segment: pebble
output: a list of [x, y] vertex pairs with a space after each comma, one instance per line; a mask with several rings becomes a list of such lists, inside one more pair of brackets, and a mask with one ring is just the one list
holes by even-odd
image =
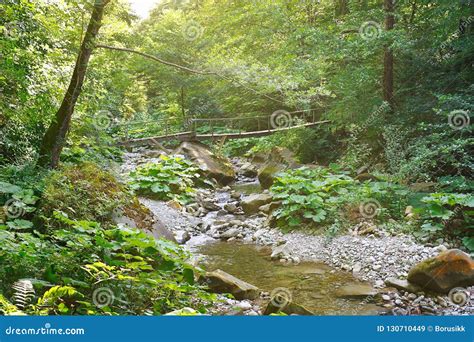
[[241, 302], [236, 305], [235, 306], [245, 311], [245, 310], [249, 310], [252, 309], [252, 304], [246, 301], [243, 301]]

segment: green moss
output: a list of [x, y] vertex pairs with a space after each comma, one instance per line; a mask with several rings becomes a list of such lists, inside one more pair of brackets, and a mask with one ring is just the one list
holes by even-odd
[[88, 162], [77, 165], [66, 167], [56, 172], [47, 180], [41, 203], [40, 213], [50, 226], [54, 226], [53, 211], [59, 211], [65, 213], [72, 219], [95, 221], [102, 223], [110, 222], [113, 211], [126, 203], [131, 201], [131, 195], [127, 192], [125, 187], [119, 183], [113, 175], [101, 169], [95, 164]]

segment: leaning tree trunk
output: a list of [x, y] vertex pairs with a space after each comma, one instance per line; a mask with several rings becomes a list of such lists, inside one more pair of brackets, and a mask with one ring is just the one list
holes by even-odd
[[[384, 100], [389, 104], [391, 109], [393, 109], [394, 101], [394, 59], [393, 52], [390, 46], [386, 45], [384, 51], [384, 62], [383, 85], [383, 96]], [[385, 30], [388, 31], [393, 30], [395, 22], [394, 13], [394, 7], [393, 0], [384, 0], [385, 20]]]
[[65, 140], [70, 127], [70, 124], [76, 103], [81, 92], [89, 62], [97, 35], [101, 26], [105, 8], [111, 0], [96, 0], [93, 9], [90, 21], [83, 41], [78, 56], [73, 74], [67, 91], [64, 97], [61, 105], [48, 129], [43, 137], [38, 165], [45, 167], [56, 168], [59, 162], [59, 158], [64, 145]]

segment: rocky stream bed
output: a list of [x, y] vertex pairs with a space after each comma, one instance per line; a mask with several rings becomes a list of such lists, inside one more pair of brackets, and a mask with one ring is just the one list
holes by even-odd
[[[235, 183], [210, 189], [197, 189], [196, 202], [184, 207], [175, 202], [164, 202], [140, 197], [140, 202], [149, 209], [174, 236], [177, 242], [186, 246], [195, 256], [195, 264], [211, 271], [220, 269], [259, 288], [261, 292], [254, 298], [230, 299], [223, 295], [211, 310], [212, 314], [232, 314], [254, 315], [269, 314], [269, 301], [274, 304], [274, 295], [283, 296], [286, 301], [297, 303], [295, 308], [287, 310], [289, 314], [347, 315], [380, 314], [403, 315], [415, 314], [434, 315], [449, 315], [474, 314], [474, 287], [464, 287], [458, 295], [462, 295], [461, 301], [453, 300], [453, 296], [426, 291], [406, 281], [409, 271], [420, 262], [436, 256], [452, 247], [446, 243], [435, 246], [425, 246], [415, 241], [413, 237], [401, 234], [393, 235], [379, 228], [371, 222], [361, 222], [346, 235], [331, 237], [303, 232], [282, 233], [279, 229], [271, 228], [269, 219], [272, 208], [271, 196], [268, 191], [260, 188], [255, 166], [244, 160], [234, 159], [231, 164], [236, 174]], [[121, 171], [125, 174], [140, 164], [156, 160], [157, 153], [139, 149], [127, 154]]]

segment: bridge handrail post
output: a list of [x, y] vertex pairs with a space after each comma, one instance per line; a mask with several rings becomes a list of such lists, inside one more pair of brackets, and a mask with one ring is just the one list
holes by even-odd
[[125, 136], [127, 142], [129, 139], [129, 123], [126, 123], [125, 126]]

